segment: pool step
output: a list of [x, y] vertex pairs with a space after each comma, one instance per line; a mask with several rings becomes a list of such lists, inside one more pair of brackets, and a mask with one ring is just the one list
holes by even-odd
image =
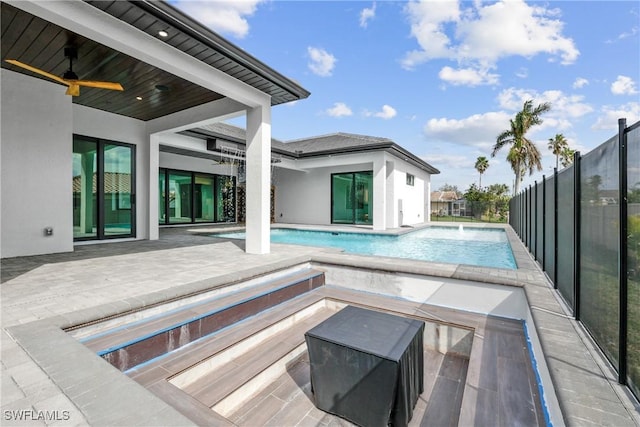
[[173, 310], [163, 315], [130, 323], [122, 327], [84, 339], [83, 343], [119, 369], [124, 371], [163, 355], [210, 334], [241, 321], [258, 313], [324, 285], [324, 273], [307, 267], [302, 270], [271, 279], [263, 283], [222, 296], [213, 298]]
[[323, 306], [312, 315], [295, 323], [275, 334], [250, 350], [242, 353], [232, 359], [201, 376], [194, 381], [184, 386], [183, 390], [207, 406], [211, 407], [219, 414], [226, 416], [245, 401], [258, 392], [276, 378], [286, 372], [287, 366], [306, 354], [304, 333], [336, 313], [334, 311]]

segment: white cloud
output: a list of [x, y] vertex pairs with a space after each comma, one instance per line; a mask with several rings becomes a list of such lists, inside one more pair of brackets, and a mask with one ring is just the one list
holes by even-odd
[[307, 51], [310, 58], [310, 62], [308, 64], [309, 69], [316, 75], [324, 77], [331, 76], [337, 60], [333, 55], [329, 53], [325, 50], [321, 48], [312, 47], [308, 47]]
[[196, 19], [200, 22], [213, 30], [222, 34], [229, 35], [239, 38], [245, 37], [249, 31], [249, 24], [245, 18], [254, 14], [259, 3], [265, 0], [251, 0], [203, 1], [181, 0], [172, 3], [177, 8]]
[[505, 112], [490, 112], [482, 114], [477, 114], [461, 119], [434, 118], [429, 120], [424, 127], [424, 133], [428, 139], [448, 142], [461, 145], [486, 149], [490, 148], [495, 142], [497, 136], [508, 127], [509, 121], [511, 115]]
[[633, 95], [638, 93], [636, 86], [636, 84], [633, 79], [627, 76], [619, 75], [616, 80], [616, 81], [611, 84], [611, 92], [615, 95]]
[[375, 16], [376, 7], [376, 3], [374, 2], [371, 8], [364, 8], [360, 13], [360, 26], [364, 28], [368, 27], [368, 22], [374, 18]]
[[407, 53], [402, 61], [402, 66], [407, 69], [412, 69], [421, 63], [434, 59], [448, 59], [454, 61], [468, 69], [484, 70], [493, 69], [500, 59], [511, 56], [532, 57], [539, 54], [549, 54], [553, 60], [558, 59], [564, 64], [574, 63], [579, 54], [572, 39], [564, 37], [562, 33], [564, 23], [556, 18], [560, 11], [542, 6], [529, 6], [523, 0], [501, 1], [491, 4], [480, 2], [426, 1], [411, 1], [405, 8], [411, 27], [411, 32], [420, 48]]
[[579, 77], [574, 82], [572, 87], [575, 89], [578, 89], [583, 87], [589, 84], [589, 82], [587, 79]]
[[618, 106], [605, 106], [602, 108], [600, 116], [592, 127], [595, 130], [607, 130], [618, 131], [618, 119], [622, 118], [626, 118], [628, 126], [640, 120], [640, 103], [636, 102], [630, 102], [626, 104]]
[[493, 85], [498, 84], [499, 79], [499, 75], [489, 73], [488, 70], [469, 68], [454, 69], [448, 66], [444, 66], [439, 73], [440, 79], [453, 85], [475, 86], [482, 85]]
[[340, 102], [336, 102], [333, 107], [329, 108], [330, 109], [325, 110], [325, 113], [332, 117], [339, 117], [350, 116], [353, 114], [351, 109], [344, 103]]
[[394, 117], [397, 115], [397, 111], [392, 107], [388, 105], [384, 104], [386, 105], [383, 105], [381, 111], [377, 112], [370, 112], [365, 110], [363, 114], [366, 117], [372, 117], [370, 116], [381, 118], [386, 120]]
[[[562, 128], [566, 128], [569, 124], [568, 119], [581, 117], [593, 111], [593, 106], [583, 102], [585, 96], [577, 95], [569, 95], [557, 90], [549, 90], [541, 93], [524, 89], [519, 89], [511, 87], [500, 92], [497, 99], [501, 108], [515, 112], [520, 111], [525, 101], [530, 99], [533, 100], [534, 107], [541, 103], [548, 102], [551, 104], [551, 110], [543, 115], [543, 126], [553, 124]], [[545, 123], [548, 119], [549, 123]]]
[[[471, 158], [465, 155], [445, 154], [436, 153], [434, 154], [429, 154], [421, 156], [421, 159], [434, 166], [442, 171], [454, 169], [469, 169], [474, 167], [474, 163]], [[458, 188], [461, 190], [465, 190]]]

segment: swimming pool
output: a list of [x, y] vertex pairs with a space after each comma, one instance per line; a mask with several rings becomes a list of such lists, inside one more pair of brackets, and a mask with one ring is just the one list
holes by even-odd
[[[434, 226], [399, 235], [341, 232], [312, 231], [306, 230], [276, 228], [271, 230], [271, 242], [338, 248], [350, 253], [412, 259], [426, 261], [461, 264], [510, 269], [516, 269], [517, 267], [505, 230], [499, 229], [492, 229], [465, 227], [462, 229], [453, 227]], [[216, 237], [244, 239], [244, 232], [235, 232], [231, 233], [220, 233], [212, 236]]]

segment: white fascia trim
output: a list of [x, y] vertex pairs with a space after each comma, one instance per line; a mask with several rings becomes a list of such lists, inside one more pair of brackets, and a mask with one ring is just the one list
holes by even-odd
[[6, 3], [88, 38], [126, 54], [213, 91], [237, 101], [249, 107], [270, 106], [270, 96], [261, 91], [214, 68], [148, 34], [141, 31], [90, 5], [81, 0], [44, 1], [9, 0]]

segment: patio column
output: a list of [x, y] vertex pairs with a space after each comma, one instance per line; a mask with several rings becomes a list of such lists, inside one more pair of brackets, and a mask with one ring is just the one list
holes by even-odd
[[246, 252], [252, 254], [266, 254], [270, 252], [270, 209], [271, 135], [271, 117], [270, 104], [247, 109], [246, 157]]
[[149, 137], [149, 161], [148, 163], [149, 171], [148, 213], [148, 236], [149, 240], [158, 240], [159, 238], [159, 182], [158, 178], [159, 168], [159, 152], [160, 138], [159, 134], [151, 134]]
[[386, 207], [386, 228], [395, 228], [398, 226], [397, 221], [398, 221], [396, 213], [395, 204], [395, 198], [396, 200], [395, 191], [395, 162], [391, 161], [386, 161], [386, 184], [387, 192], [386, 196], [387, 200]]
[[380, 155], [374, 160], [373, 165], [373, 228], [375, 230], [386, 230], [386, 198], [387, 193], [386, 188], [386, 174], [387, 176], [386, 160], [384, 155]]

